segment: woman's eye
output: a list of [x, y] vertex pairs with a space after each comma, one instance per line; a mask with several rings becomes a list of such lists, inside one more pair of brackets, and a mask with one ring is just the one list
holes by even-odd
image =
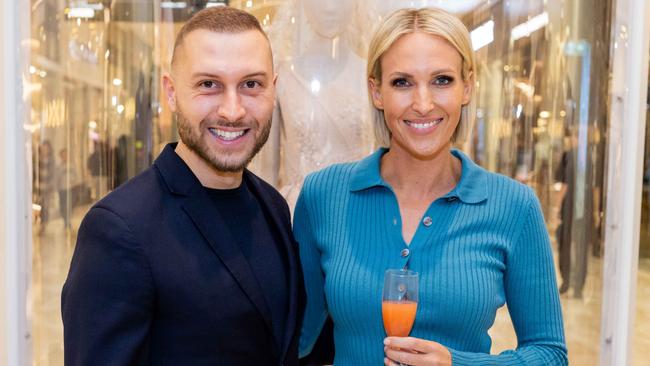
[[399, 78], [395, 79], [391, 82], [392, 86], [400, 88], [409, 86], [411, 84], [404, 78]]
[[434, 79], [434, 84], [438, 85], [442, 85], [442, 86], [451, 84], [452, 83], [454, 79], [452, 77], [448, 76], [439, 76]]

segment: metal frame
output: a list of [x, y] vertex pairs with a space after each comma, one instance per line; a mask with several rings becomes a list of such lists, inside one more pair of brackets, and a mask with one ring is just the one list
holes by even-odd
[[31, 189], [31, 181], [28, 177], [30, 172], [28, 164], [31, 148], [23, 127], [29, 112], [26, 107], [30, 101], [23, 98], [23, 74], [27, 69], [29, 43], [21, 43], [22, 39], [27, 39], [29, 34], [29, 16], [30, 6], [20, 1], [0, 1], [0, 95], [0, 325], [0, 364], [10, 366], [31, 364], [31, 350], [27, 309], [27, 292], [31, 268], [30, 251], [31, 245], [30, 222], [31, 200], [29, 196]]
[[650, 0], [616, 0], [612, 31], [613, 48], [611, 69], [612, 73], [611, 89], [607, 191], [604, 267], [603, 271], [604, 281], [601, 332], [600, 365], [631, 365], [634, 325], [639, 248], [640, 222], [645, 131], [645, 108], [648, 80], [648, 70], [650, 31]]

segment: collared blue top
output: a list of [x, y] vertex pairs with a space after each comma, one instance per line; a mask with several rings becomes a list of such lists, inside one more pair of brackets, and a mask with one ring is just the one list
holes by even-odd
[[[451, 351], [454, 365], [498, 364], [503, 365], [565, 365], [567, 361], [561, 312], [549, 239], [538, 200], [529, 188], [507, 177], [485, 171], [458, 150], [451, 153], [462, 162], [461, 178], [455, 188], [430, 204], [410, 244], [404, 243], [399, 207], [393, 190], [382, 178], [380, 172], [381, 157], [387, 150], [381, 149], [360, 162], [335, 165], [308, 176], [295, 209], [294, 230], [299, 244], [307, 292], [307, 304], [300, 344], [302, 356], [311, 350], [328, 314], [333, 318], [335, 326], [335, 365], [382, 365], [384, 356], [383, 347], [384, 332], [381, 311], [383, 276], [386, 269], [407, 267], [420, 273], [419, 305], [411, 336], [439, 342]], [[491, 340], [487, 332], [493, 323], [497, 309], [507, 303], [518, 338], [518, 349], [489, 356]]]

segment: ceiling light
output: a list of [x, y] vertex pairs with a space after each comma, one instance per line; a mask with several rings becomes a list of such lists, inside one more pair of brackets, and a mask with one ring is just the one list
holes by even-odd
[[95, 14], [95, 13], [94, 9], [87, 7], [73, 7], [69, 9], [67, 14], [68, 18], [93, 18]]
[[511, 32], [511, 37], [513, 41], [517, 40], [524, 37], [528, 36], [535, 31], [540, 29], [547, 25], [549, 21], [549, 17], [547, 12], [543, 12], [525, 22], [514, 27]]
[[471, 39], [474, 51], [475, 51], [491, 43], [494, 39], [494, 35], [493, 31], [494, 27], [494, 21], [491, 20], [474, 29], [471, 33]]
[[320, 91], [321, 87], [319, 80], [313, 78], [310, 84], [310, 88], [312, 92], [312, 93], [316, 94]]

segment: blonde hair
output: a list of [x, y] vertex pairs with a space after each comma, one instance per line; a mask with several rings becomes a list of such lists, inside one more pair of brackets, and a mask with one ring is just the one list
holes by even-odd
[[[381, 83], [382, 74], [381, 65], [381, 59], [385, 52], [403, 35], [416, 32], [421, 32], [440, 37], [448, 41], [458, 52], [462, 58], [462, 67], [461, 76], [464, 81], [473, 82], [475, 67], [475, 59], [468, 30], [458, 18], [442, 10], [433, 8], [424, 8], [420, 9], [399, 9], [386, 18], [379, 26], [370, 42], [367, 63], [367, 80], [374, 79], [376, 83]], [[387, 127], [383, 111], [375, 107], [370, 90], [369, 91], [369, 100], [372, 113], [372, 121], [378, 146], [388, 147], [391, 135]], [[462, 107], [460, 121], [452, 137], [452, 142], [462, 141], [472, 127], [476, 107], [473, 96], [475, 88], [472, 88], [472, 94], [469, 102]]]

